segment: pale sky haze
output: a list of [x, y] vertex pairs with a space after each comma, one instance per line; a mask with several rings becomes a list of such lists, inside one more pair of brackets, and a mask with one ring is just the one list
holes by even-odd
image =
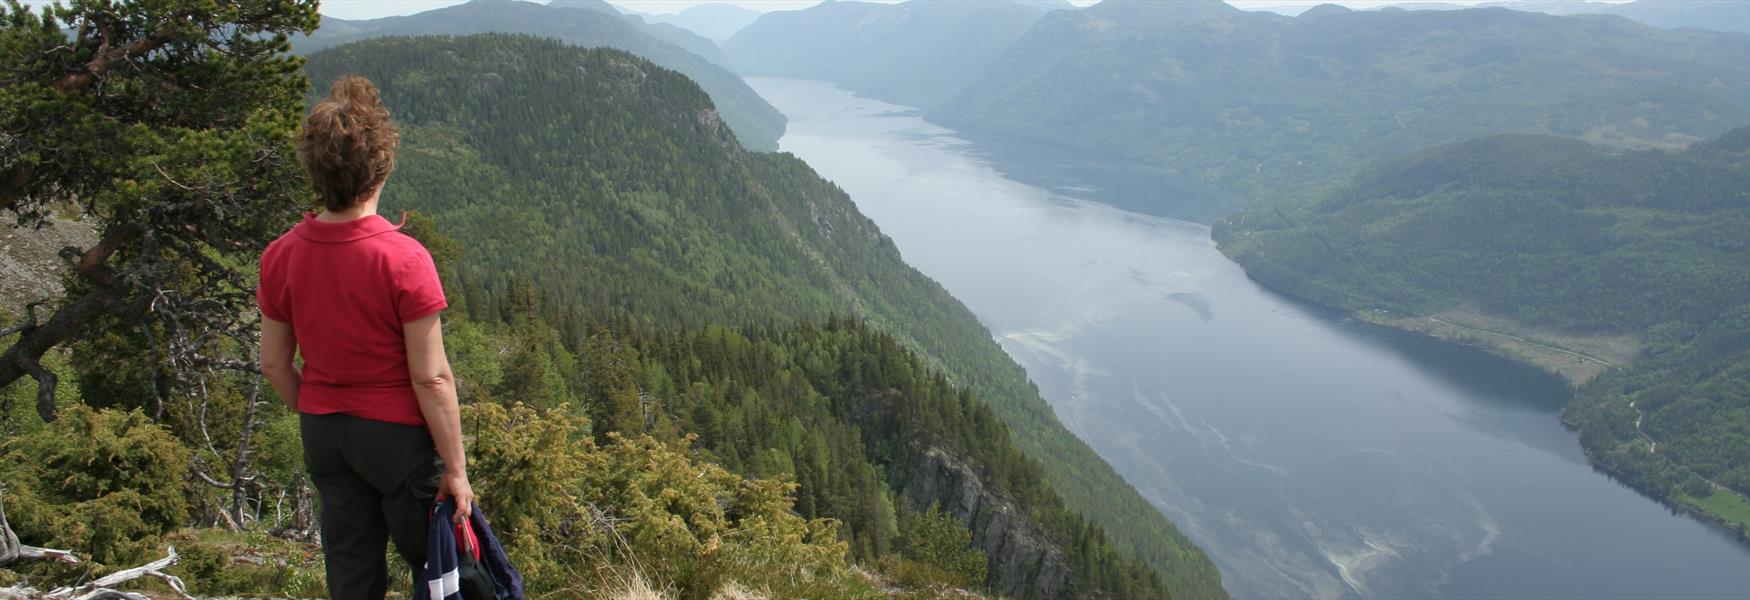
[[[355, 19], [414, 13], [433, 8], [461, 3], [465, 0], [328, 0], [323, 3], [323, 13], [341, 18]], [[677, 13], [695, 5], [716, 3], [731, 4], [763, 12], [783, 10], [799, 10], [817, 4], [822, 0], [608, 0], [613, 5], [645, 13]], [[1311, 6], [1330, 2], [1326, 0], [1229, 0], [1230, 4], [1247, 9], [1255, 9], [1268, 6], [1301, 5]], [[1364, 8], [1403, 2], [1403, 0], [1341, 0], [1336, 3], [1358, 8]], [[1073, 5], [1082, 6], [1094, 5], [1098, 0], [1069, 0]], [[1446, 0], [1458, 4], [1475, 4], [1484, 0]], [[894, 3], [898, 0], [862, 0]]]
[[[411, 14], [461, 3], [466, 0], [325, 0], [320, 11], [325, 15], [352, 20]], [[821, 0], [609, 0], [610, 4], [646, 13], [677, 13], [695, 5], [715, 3], [731, 4], [765, 12], [780, 10], [798, 10], [817, 4]], [[1229, 3], [1241, 8], [1253, 10], [1271, 6], [1299, 5], [1310, 6], [1331, 2], [1325, 0], [1229, 0]], [[1407, 0], [1340, 0], [1335, 3], [1357, 8], [1370, 8], [1391, 4], [1401, 3]], [[1084, 6], [1095, 4], [1097, 0], [1070, 0], [1073, 5]], [[1443, 0], [1454, 4], [1477, 4], [1483, 0]], [[47, 4], [51, 0], [23, 0], [26, 5], [36, 6]], [[1628, 0], [1603, 0], [1619, 2]], [[1153, 0], [1167, 2], [1173, 0]]]

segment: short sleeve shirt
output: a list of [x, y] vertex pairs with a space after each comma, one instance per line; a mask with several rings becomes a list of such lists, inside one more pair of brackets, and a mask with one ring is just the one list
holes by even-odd
[[304, 220], [268, 246], [261, 260], [257, 299], [264, 317], [291, 324], [303, 363], [298, 405], [301, 412], [313, 414], [343, 413], [374, 420], [413, 425], [425, 424], [409, 374], [403, 325], [443, 310], [447, 305], [432, 257], [419, 242], [398, 231], [398, 227], [377, 214], [346, 222], [323, 222], [306, 213]]

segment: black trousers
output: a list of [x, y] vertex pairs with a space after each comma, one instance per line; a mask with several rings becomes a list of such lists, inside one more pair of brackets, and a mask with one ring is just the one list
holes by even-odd
[[330, 597], [336, 600], [383, 599], [387, 588], [386, 541], [392, 538], [399, 554], [415, 573], [424, 566], [429, 518], [441, 470], [432, 439], [426, 427], [388, 423], [339, 414], [319, 415], [302, 414], [300, 423], [305, 463], [319, 495], [322, 542]]

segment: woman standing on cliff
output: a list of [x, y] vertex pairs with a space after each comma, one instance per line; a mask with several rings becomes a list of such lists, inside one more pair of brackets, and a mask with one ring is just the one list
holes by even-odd
[[[447, 306], [430, 252], [377, 213], [379, 195], [393, 167], [399, 137], [375, 86], [363, 77], [348, 74], [334, 83], [330, 97], [315, 106], [305, 120], [297, 144], [297, 156], [324, 205], [267, 247], [262, 258], [257, 298], [262, 314], [261, 369], [281, 398], [300, 415], [304, 460], [321, 499], [320, 527], [331, 599], [383, 598], [388, 583], [384, 549], [389, 538], [413, 570], [425, 565], [427, 517], [436, 499], [455, 498], [458, 524], [468, 517], [474, 497], [467, 476], [454, 380], [443, 348], [439, 312]], [[302, 370], [294, 367], [294, 354], [302, 354]]]

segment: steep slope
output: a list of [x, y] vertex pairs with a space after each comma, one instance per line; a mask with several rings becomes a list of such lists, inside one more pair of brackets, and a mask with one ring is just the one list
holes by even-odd
[[1489, 134], [1550, 133], [1628, 148], [1680, 146], [1750, 121], [1750, 36], [1690, 30], [1667, 31], [1610, 16], [1560, 17], [1500, 9], [1449, 11], [1354, 11], [1327, 4], [1294, 18], [1235, 9], [1216, 0], [1178, 2], [1103, 2], [1085, 10], [1051, 12], [957, 97], [929, 114], [934, 120], [971, 133], [1016, 136], [1193, 177], [1260, 198], [1315, 192], [1344, 180], [1366, 162]]
[[614, 12], [602, 1], [569, 0], [553, 7], [515, 0], [474, 0], [464, 4], [403, 16], [361, 21], [346, 21], [325, 17], [323, 26], [313, 35], [293, 39], [296, 52], [307, 53], [358, 40], [391, 35], [462, 35], [491, 32], [524, 34], [554, 38], [580, 46], [618, 48], [682, 73], [699, 84], [709, 95], [738, 140], [749, 149], [764, 151], [775, 150], [784, 128], [785, 117], [756, 94], [738, 76], [727, 69], [672, 42], [679, 35], [694, 38], [697, 44], [709, 49], [710, 42], [679, 30], [652, 33], [652, 26]]
[[1000, 0], [977, 2], [914, 0], [898, 4], [859, 2], [825, 2], [800, 11], [778, 11], [765, 14], [724, 43], [724, 49], [739, 70], [747, 74], [824, 80], [875, 98], [913, 106], [930, 106], [951, 96], [1051, 9], [1070, 5]]
[[689, 7], [676, 14], [653, 14], [641, 15], [647, 22], [674, 25], [710, 39], [720, 41], [729, 39], [736, 33], [759, 18], [763, 13], [731, 4], [708, 3]]
[[1468, 326], [1464, 336], [1485, 347], [1499, 334], [1529, 339], [1569, 354], [1603, 362], [1564, 340], [1608, 336], [1638, 340], [1640, 351], [1615, 360], [1582, 387], [1563, 417], [1580, 428], [1582, 441], [1592, 459], [1654, 497], [1693, 505], [1744, 504], [1719, 486], [1750, 495], [1750, 396], [1743, 387], [1750, 369], [1750, 160], [1750, 127], [1678, 152], [1652, 151], [1621, 153], [1550, 135], [1493, 137], [1429, 150], [1371, 168], [1337, 192], [1317, 200], [1253, 208], [1215, 229], [1222, 248], [1259, 280], [1291, 293], [1404, 326], [1431, 315]]
[[[904, 265], [894, 247], [842, 192], [790, 155], [748, 153], [735, 146], [700, 90], [684, 78], [619, 52], [581, 50], [521, 37], [479, 36], [468, 38], [392, 39], [351, 45], [311, 57], [311, 75], [317, 82], [343, 71], [359, 72], [383, 84], [385, 98], [404, 126], [404, 147], [385, 208], [414, 208], [433, 217], [467, 249], [454, 277], [463, 292], [455, 302], [469, 311], [498, 312], [539, 297], [545, 305], [571, 307], [587, 318], [628, 320], [623, 330], [713, 327], [793, 328], [847, 314], [885, 333], [919, 357], [902, 371], [930, 370], [969, 388], [955, 397], [970, 410], [987, 405], [1006, 425], [1002, 446], [1029, 457], [1004, 468], [980, 462], [986, 489], [1004, 490], [1002, 502], [1016, 507], [1057, 549], [1069, 594], [1147, 590], [1158, 572], [1177, 594], [1201, 597], [1221, 594], [1218, 577], [1207, 559], [1062, 425], [973, 315], [936, 284]], [[980, 533], [993, 561], [992, 577], [1023, 572], [1042, 555], [1023, 553], [1005, 530]], [[870, 460], [897, 469], [905, 455], [871, 452]], [[673, 421], [688, 423], [691, 411], [680, 411]], [[1138, 562], [1112, 558], [1114, 547]], [[1089, 527], [1070, 511], [1087, 515], [1097, 527]], [[959, 515], [971, 520], [984, 512], [969, 510]], [[1144, 577], [1131, 564], [1153, 567]]]

